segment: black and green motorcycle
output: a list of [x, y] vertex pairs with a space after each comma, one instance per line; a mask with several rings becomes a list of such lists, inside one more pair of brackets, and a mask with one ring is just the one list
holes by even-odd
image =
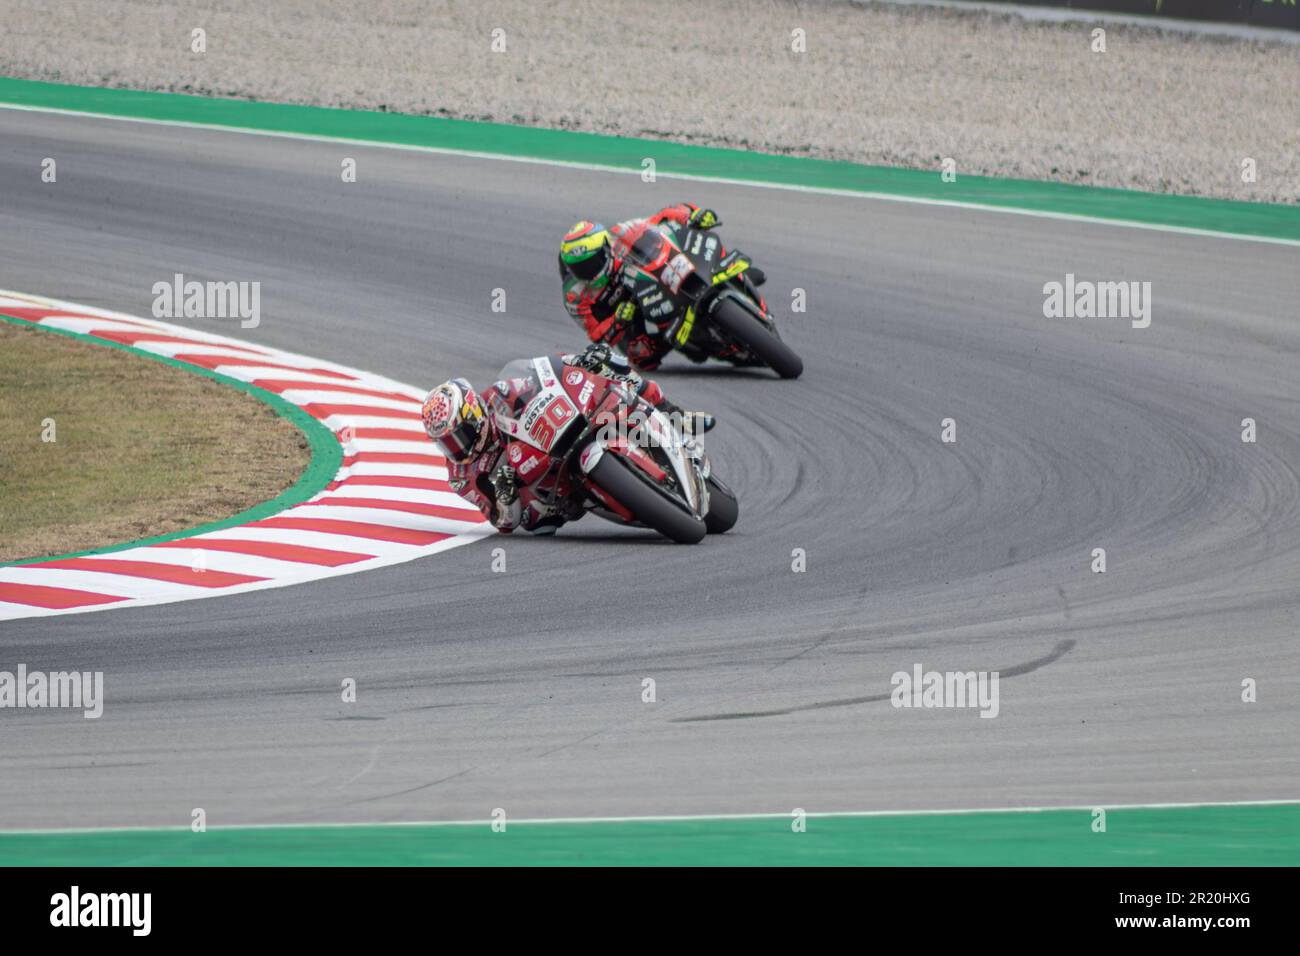
[[798, 378], [804, 369], [802, 359], [782, 340], [762, 295], [757, 291], [763, 277], [743, 252], [725, 248], [716, 232], [684, 226], [669, 228], [638, 220], [610, 231], [617, 257], [624, 262], [624, 294], [634, 299], [647, 323], [666, 330], [673, 347], [697, 363], [713, 358], [741, 366], [767, 366], [784, 379]]

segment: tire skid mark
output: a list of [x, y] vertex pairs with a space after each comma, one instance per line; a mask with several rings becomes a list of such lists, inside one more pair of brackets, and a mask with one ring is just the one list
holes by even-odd
[[[673, 718], [670, 723], [688, 723], [746, 719], [775, 716], [784, 716], [801, 712], [851, 706], [890, 700], [892, 692], [838, 699], [775, 709], [711, 714], [688, 717]], [[1047, 655], [1007, 668], [996, 669], [1002, 679], [1024, 675], [1054, 663], [1074, 648], [1077, 642], [1071, 638], [1057, 643]]]

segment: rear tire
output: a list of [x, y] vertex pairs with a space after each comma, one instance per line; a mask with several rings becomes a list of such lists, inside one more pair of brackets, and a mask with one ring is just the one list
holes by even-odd
[[784, 379], [796, 379], [803, 373], [802, 359], [772, 331], [732, 299], [722, 299], [711, 315], [712, 320], [731, 338], [749, 349]]
[[666, 495], [632, 472], [632, 466], [625, 463], [618, 455], [606, 453], [588, 475], [591, 481], [630, 511], [636, 520], [678, 543], [689, 544], [699, 543], [706, 535], [707, 529], [705, 522], [693, 516], [680, 506], [669, 500]]
[[730, 530], [735, 524], [738, 518], [738, 502], [732, 490], [714, 476], [708, 478], [710, 508], [705, 517], [705, 524], [709, 534], [721, 534]]

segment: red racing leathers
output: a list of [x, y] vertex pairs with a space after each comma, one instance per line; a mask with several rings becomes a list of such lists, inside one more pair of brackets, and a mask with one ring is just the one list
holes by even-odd
[[[546, 477], [549, 460], [545, 454], [534, 449], [524, 450], [519, 443], [511, 444], [496, 427], [484, 451], [466, 463], [447, 462], [449, 483], [452, 489], [480, 510], [500, 532], [509, 533], [518, 527], [533, 533], [552, 533], [566, 522], [583, 516], [582, 497], [567, 475]], [[661, 407], [667, 404], [657, 383], [641, 377], [618, 356], [593, 347], [581, 355], [565, 354], [550, 357], [553, 363], [579, 365], [593, 371], [585, 357], [593, 352], [600, 353], [600, 366], [594, 373], [629, 384], [652, 405]], [[519, 409], [531, 397], [537, 386], [534, 380], [514, 379], [496, 382], [480, 394], [489, 411]], [[508, 445], [512, 455], [505, 454]]]
[[[562, 268], [564, 306], [569, 314], [582, 325], [591, 341], [606, 343], [624, 353], [637, 369], [654, 370], [673, 346], [664, 333], [647, 328], [644, 316], [637, 313], [632, 302], [619, 302], [623, 263], [616, 260], [607, 283], [594, 290], [588, 283], [569, 274]], [[656, 226], [666, 221], [685, 226], [699, 207], [688, 202], [664, 208], [648, 218], [627, 221], [612, 228], [612, 233], [646, 222]]]

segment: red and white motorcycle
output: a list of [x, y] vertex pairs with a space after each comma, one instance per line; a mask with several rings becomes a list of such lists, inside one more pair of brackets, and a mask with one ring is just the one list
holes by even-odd
[[738, 518], [738, 504], [733, 492], [714, 474], [698, 438], [684, 436], [678, 426], [621, 382], [579, 366], [564, 364], [557, 355], [511, 362], [497, 376], [510, 398], [492, 411], [497, 424], [507, 438], [506, 458], [522, 480], [543, 490], [546, 505], [569, 510], [576, 506], [618, 523], [650, 528], [679, 543], [697, 543], [708, 534], [728, 531]]

